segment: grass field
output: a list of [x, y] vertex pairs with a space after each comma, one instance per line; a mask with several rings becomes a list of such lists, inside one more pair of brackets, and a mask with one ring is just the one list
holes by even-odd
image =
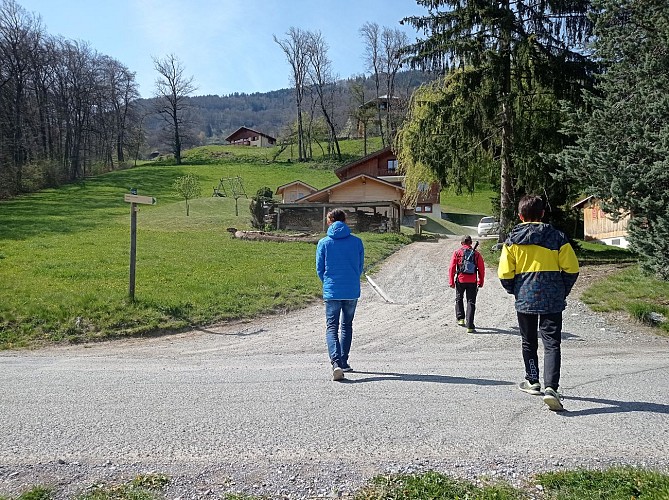
[[[66, 186], [0, 202], [0, 344], [0, 348], [26, 347], [44, 342], [75, 341], [173, 331], [191, 326], [299, 307], [320, 294], [320, 285], [313, 268], [314, 244], [253, 242], [232, 239], [226, 228], [250, 229], [249, 199], [263, 186], [275, 191], [278, 186], [299, 179], [320, 189], [338, 181], [328, 159], [298, 164], [280, 158], [278, 163], [268, 163], [273, 149], [221, 146], [212, 146], [186, 151], [183, 158], [196, 164], [173, 166], [151, 162], [136, 168], [105, 174]], [[620, 281], [602, 285], [601, 297], [586, 295], [596, 309], [611, 310], [615, 302], [643, 321], [654, 312], [666, 314], [666, 285], [635, 274], [611, 278]], [[138, 219], [136, 292], [134, 303], [128, 300], [130, 221], [128, 204], [122, 198], [132, 188], [158, 199], [156, 206], [141, 206]], [[407, 235], [382, 235], [363, 233], [369, 267], [411, 240]], [[474, 196], [443, 193], [444, 211], [484, 212], [492, 194], [484, 185]], [[633, 260], [629, 253], [610, 247], [583, 245], [578, 252], [582, 263]], [[186, 216], [185, 202], [171, 188], [175, 179], [189, 173], [197, 176], [203, 189], [201, 197], [190, 201], [190, 216]], [[242, 178], [246, 196], [211, 197], [221, 178]], [[459, 235], [467, 231], [451, 221], [430, 219], [425, 231], [432, 234]], [[342, 150], [349, 156], [362, 155], [362, 141], [342, 141]], [[481, 247], [488, 265], [494, 266], [499, 254], [489, 249], [489, 239]], [[608, 286], [619, 290], [614, 301], [605, 299]], [[628, 294], [625, 287], [633, 287], [634, 294]]]
[[[250, 229], [249, 199], [210, 196], [221, 177], [241, 176], [249, 198], [264, 185], [274, 190], [280, 185], [298, 178], [320, 189], [337, 181], [331, 169], [320, 168], [318, 164], [299, 165], [290, 163], [275, 165], [237, 160], [215, 164], [183, 166], [147, 165], [128, 170], [112, 172], [86, 181], [0, 203], [0, 339], [0, 348], [22, 347], [46, 342], [75, 341], [166, 331], [301, 306], [320, 294], [320, 283], [314, 272], [314, 244], [253, 242], [232, 239], [226, 228]], [[130, 222], [129, 204], [122, 200], [132, 187], [140, 194], [158, 198], [156, 206], [140, 206], [137, 234], [137, 265], [135, 302], [128, 302]], [[367, 251], [366, 266], [370, 266], [410, 240], [407, 236], [362, 234]], [[185, 202], [172, 191], [173, 180], [187, 173], [197, 175], [203, 187], [203, 197], [191, 201], [190, 216], [186, 217]]]

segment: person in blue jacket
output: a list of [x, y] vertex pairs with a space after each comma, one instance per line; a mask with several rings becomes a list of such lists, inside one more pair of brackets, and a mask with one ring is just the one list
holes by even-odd
[[538, 360], [538, 331], [541, 336], [544, 347], [544, 387], [543, 400], [552, 411], [562, 411], [563, 407], [558, 389], [560, 380], [561, 356], [562, 313], [566, 306], [566, 299], [579, 276], [579, 263], [566, 235], [549, 224], [541, 222], [544, 215], [544, 203], [541, 197], [534, 195], [525, 195], [519, 202], [518, 210], [521, 223], [514, 227], [502, 248], [498, 270], [498, 275], [505, 290], [515, 296], [515, 305], [522, 341], [522, 351], [526, 374], [525, 379], [518, 387], [521, 391], [534, 395], [541, 395]]
[[[352, 325], [360, 292], [360, 277], [363, 272], [364, 256], [364, 248], [361, 239], [353, 235], [346, 223], [346, 213], [340, 209], [335, 209], [327, 214], [328, 234], [318, 242], [316, 253], [316, 272], [323, 284], [323, 294], [326, 316], [326, 341], [333, 372], [333, 380], [343, 380], [345, 372], [353, 371], [348, 362], [353, 332]], [[341, 318], [341, 336], [338, 332]]]

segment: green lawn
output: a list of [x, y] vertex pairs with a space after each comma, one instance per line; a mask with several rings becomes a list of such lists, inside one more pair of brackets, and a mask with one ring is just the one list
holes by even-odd
[[[44, 342], [73, 341], [165, 331], [302, 306], [320, 294], [320, 283], [314, 272], [314, 244], [254, 242], [232, 239], [226, 228], [250, 229], [249, 198], [211, 197], [211, 191], [221, 177], [241, 176], [249, 197], [265, 185], [272, 189], [298, 178], [320, 189], [337, 181], [331, 170], [296, 164], [270, 165], [236, 160], [214, 165], [176, 166], [149, 165], [102, 175], [82, 182], [0, 203], [0, 341], [0, 348], [22, 347]], [[137, 238], [136, 302], [128, 302], [130, 206], [122, 200], [131, 187], [158, 200], [156, 205], [139, 205]], [[368, 256], [365, 264], [370, 266], [410, 240], [407, 236], [363, 234]], [[186, 217], [185, 202], [172, 191], [173, 180], [187, 172], [198, 176], [204, 189], [203, 197], [191, 201], [190, 216]]]
[[[275, 192], [277, 187], [297, 179], [321, 189], [338, 181], [329, 161], [266, 163], [271, 149], [222, 146], [213, 146], [187, 151], [183, 157], [195, 159], [196, 165], [170, 166], [152, 162], [133, 169], [113, 172], [56, 189], [46, 190], [0, 203], [0, 344], [0, 348], [22, 347], [46, 342], [75, 341], [176, 330], [194, 325], [297, 307], [319, 295], [320, 285], [313, 268], [314, 244], [253, 242], [232, 239], [226, 228], [250, 229], [249, 198], [265, 185]], [[642, 321], [652, 317], [651, 312], [666, 314], [666, 283], [655, 282], [631, 271], [585, 295], [595, 309], [608, 310], [619, 304]], [[138, 215], [136, 301], [128, 302], [129, 246], [129, 205], [122, 200], [132, 187], [140, 194], [158, 198], [156, 206], [142, 206]], [[362, 234], [367, 250], [367, 266], [373, 266], [411, 238], [406, 235]], [[635, 261], [629, 253], [616, 248], [582, 243], [577, 251], [582, 263]], [[484, 207], [492, 193], [484, 187], [473, 196], [444, 195], [445, 209], [489, 213]], [[186, 216], [185, 203], [171, 188], [175, 178], [190, 173], [198, 177], [203, 188], [202, 197], [190, 201], [190, 216]], [[211, 197], [221, 178], [241, 176], [247, 197]], [[467, 231], [455, 222], [429, 218], [425, 233], [460, 235]], [[489, 265], [495, 266], [499, 253], [491, 250], [493, 240], [485, 240], [480, 247]], [[361, 153], [361, 141], [342, 141], [342, 150]]]

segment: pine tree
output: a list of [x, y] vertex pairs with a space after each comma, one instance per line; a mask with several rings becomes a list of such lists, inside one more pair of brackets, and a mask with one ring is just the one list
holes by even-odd
[[[521, 191], [525, 177], [550, 168], [540, 157], [541, 152], [555, 152], [550, 148], [542, 150], [542, 140], [534, 144], [529, 134], [533, 126], [543, 119], [551, 125], [550, 140], [562, 144], [557, 132], [558, 118], [556, 99], [578, 100], [581, 87], [589, 81], [589, 63], [582, 44], [590, 35], [590, 24], [587, 15], [590, 4], [588, 0], [521, 1], [463, 0], [417, 0], [418, 4], [428, 7], [429, 15], [412, 17], [403, 20], [428, 35], [412, 47], [413, 66], [445, 73], [457, 69], [462, 73], [448, 77], [458, 80], [453, 98], [465, 107], [473, 106], [478, 110], [471, 120], [461, 120], [461, 115], [454, 115], [462, 132], [458, 147], [449, 152], [455, 163], [440, 168], [467, 172], [468, 179], [476, 175], [482, 164], [494, 165], [499, 170], [501, 232], [508, 228], [515, 208], [514, 191]], [[426, 163], [421, 166], [432, 170], [444, 179], [443, 173], [435, 163]], [[396, 149], [406, 148], [408, 144], [398, 141]], [[436, 130], [425, 130], [425, 133], [443, 133]], [[449, 124], [445, 124], [446, 135], [450, 134]], [[402, 165], [410, 170], [414, 165], [410, 163]], [[442, 120], [450, 119], [447, 112]]]
[[664, 279], [669, 279], [669, 4], [664, 0], [601, 0], [597, 4], [595, 53], [604, 70], [593, 93], [586, 94], [591, 113], [575, 113], [569, 129], [577, 138], [577, 145], [566, 150], [561, 159], [570, 182], [579, 181], [586, 192], [599, 198], [605, 211], [621, 216], [632, 215], [628, 229], [631, 247], [640, 255], [643, 268]]

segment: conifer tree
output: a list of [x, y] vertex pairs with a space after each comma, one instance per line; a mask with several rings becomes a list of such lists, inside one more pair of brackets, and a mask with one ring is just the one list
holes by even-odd
[[[546, 184], [531, 182], [533, 178], [550, 178], [544, 173], [550, 166], [540, 157], [543, 139], [535, 136], [539, 143], [533, 145], [529, 133], [537, 122], [549, 125], [550, 134], [543, 137], [560, 145], [562, 140], [557, 136], [558, 114], [556, 99], [579, 99], [581, 85], [588, 83], [588, 58], [582, 47], [590, 33], [590, 23], [587, 16], [590, 0], [466, 0], [416, 0], [428, 9], [428, 15], [411, 17], [403, 20], [427, 35], [411, 47], [414, 67], [442, 72], [445, 76], [450, 71], [458, 70], [446, 84], [454, 94], [451, 98], [467, 110], [465, 120], [461, 114], [448, 113], [442, 104], [432, 108], [433, 113], [440, 108], [445, 112], [441, 122], [436, 114], [433, 121], [434, 129], [423, 129], [425, 134], [443, 135], [449, 141], [452, 137], [452, 126], [460, 129], [457, 147], [449, 146], [451, 162], [444, 164], [436, 157], [420, 165], [434, 172], [444, 182], [454, 172], [465, 172], [464, 178], [471, 179], [480, 167], [486, 164], [499, 172], [501, 235], [510, 225], [515, 207], [514, 190], [525, 190], [523, 183], [536, 184], [546, 190]], [[409, 161], [402, 166], [408, 171], [416, 165], [409, 158], [417, 152], [410, 143], [403, 141], [401, 132], [395, 145], [401, 157], [408, 151]], [[466, 187], [471, 190], [474, 186], [470, 180]], [[414, 99], [414, 106], [425, 104]], [[444, 123], [449, 119], [455, 119], [455, 123]]]
[[602, 0], [597, 3], [595, 54], [604, 68], [594, 92], [586, 95], [591, 113], [574, 113], [569, 129], [577, 138], [577, 145], [569, 148], [561, 155], [567, 182], [580, 182], [585, 192], [600, 198], [604, 211], [620, 216], [632, 215], [628, 229], [630, 244], [639, 254], [644, 268], [665, 280], [669, 279], [669, 3], [665, 0]]

